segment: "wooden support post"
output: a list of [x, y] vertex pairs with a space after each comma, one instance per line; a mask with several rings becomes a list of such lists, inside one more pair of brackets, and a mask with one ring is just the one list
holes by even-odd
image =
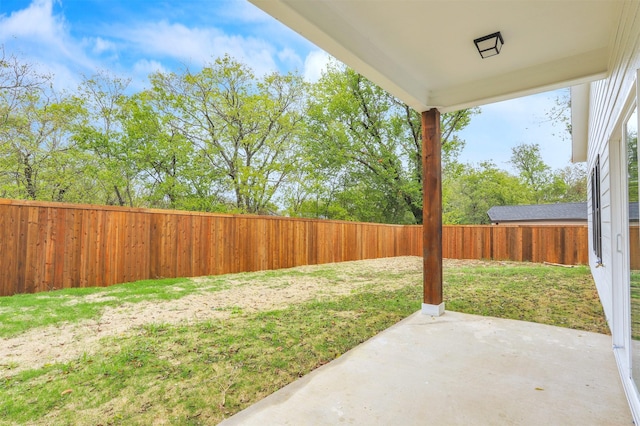
[[422, 171], [423, 193], [423, 297], [422, 313], [434, 316], [441, 316], [444, 312], [442, 285], [442, 231], [441, 148], [440, 113], [435, 107], [428, 111], [422, 112]]

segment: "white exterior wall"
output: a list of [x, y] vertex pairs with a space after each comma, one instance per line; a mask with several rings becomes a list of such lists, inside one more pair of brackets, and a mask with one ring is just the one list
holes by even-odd
[[620, 24], [612, 42], [614, 47], [609, 63], [610, 75], [606, 79], [591, 84], [590, 93], [588, 152], [588, 172], [593, 169], [596, 157], [600, 156], [602, 239], [602, 266], [598, 267], [592, 245], [591, 187], [588, 191], [588, 202], [590, 254], [590, 265], [612, 334], [613, 346], [620, 373], [636, 424], [640, 424], [640, 398], [637, 390], [630, 378], [630, 340], [628, 302], [628, 284], [625, 270], [628, 266], [627, 254], [617, 249], [620, 241], [622, 248], [628, 240], [628, 229], [624, 230], [622, 225], [626, 218], [628, 205], [623, 194], [627, 190], [620, 185], [626, 173], [623, 155], [620, 148], [624, 120], [636, 97], [635, 80], [640, 64], [640, 2], [625, 2], [620, 18]]

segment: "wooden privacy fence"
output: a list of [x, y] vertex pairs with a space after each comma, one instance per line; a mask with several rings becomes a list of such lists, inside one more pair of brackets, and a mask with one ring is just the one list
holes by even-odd
[[[103, 286], [151, 278], [211, 275], [394, 256], [422, 256], [422, 227], [260, 216], [232, 215], [35, 202], [0, 199], [0, 296], [65, 288]], [[519, 227], [487, 226], [444, 226], [443, 231], [444, 258], [498, 259], [540, 262], [570, 263], [587, 263], [587, 231], [585, 226], [523, 226]]]
[[212, 275], [373, 258], [421, 254], [421, 234], [416, 227], [258, 216], [217, 214], [17, 201], [0, 199], [0, 295], [36, 292], [62, 288], [104, 286], [149, 278]]
[[458, 259], [481, 259], [526, 261], [539, 263], [548, 262], [571, 265], [588, 263], [588, 229], [586, 225], [509, 225], [505, 226], [479, 225], [460, 225], [452, 226], [444, 225], [443, 230], [443, 257]]

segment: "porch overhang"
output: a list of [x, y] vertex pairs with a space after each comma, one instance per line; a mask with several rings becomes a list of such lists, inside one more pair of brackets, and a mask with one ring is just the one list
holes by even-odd
[[[514, 2], [465, 0], [454, 1], [302, 0], [249, 0], [254, 4], [388, 91], [420, 113], [437, 107], [442, 113], [602, 79], [608, 74], [609, 58], [622, 3], [618, 0], [600, 1], [551, 1], [525, 0]], [[504, 45], [499, 55], [482, 60], [472, 40], [499, 30], [504, 38]]]

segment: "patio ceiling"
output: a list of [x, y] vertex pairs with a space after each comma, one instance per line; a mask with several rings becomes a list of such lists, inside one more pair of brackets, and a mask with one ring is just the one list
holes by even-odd
[[[364, 75], [421, 113], [433, 107], [446, 112], [592, 81], [607, 76], [611, 49], [613, 44], [621, 7], [620, 0], [557, 0], [553, 1], [535, 0], [503, 1], [464, 0], [457, 1], [410, 0], [248, 0], [326, 51]], [[481, 59], [472, 40], [500, 30], [504, 38], [504, 47], [498, 56]]]

